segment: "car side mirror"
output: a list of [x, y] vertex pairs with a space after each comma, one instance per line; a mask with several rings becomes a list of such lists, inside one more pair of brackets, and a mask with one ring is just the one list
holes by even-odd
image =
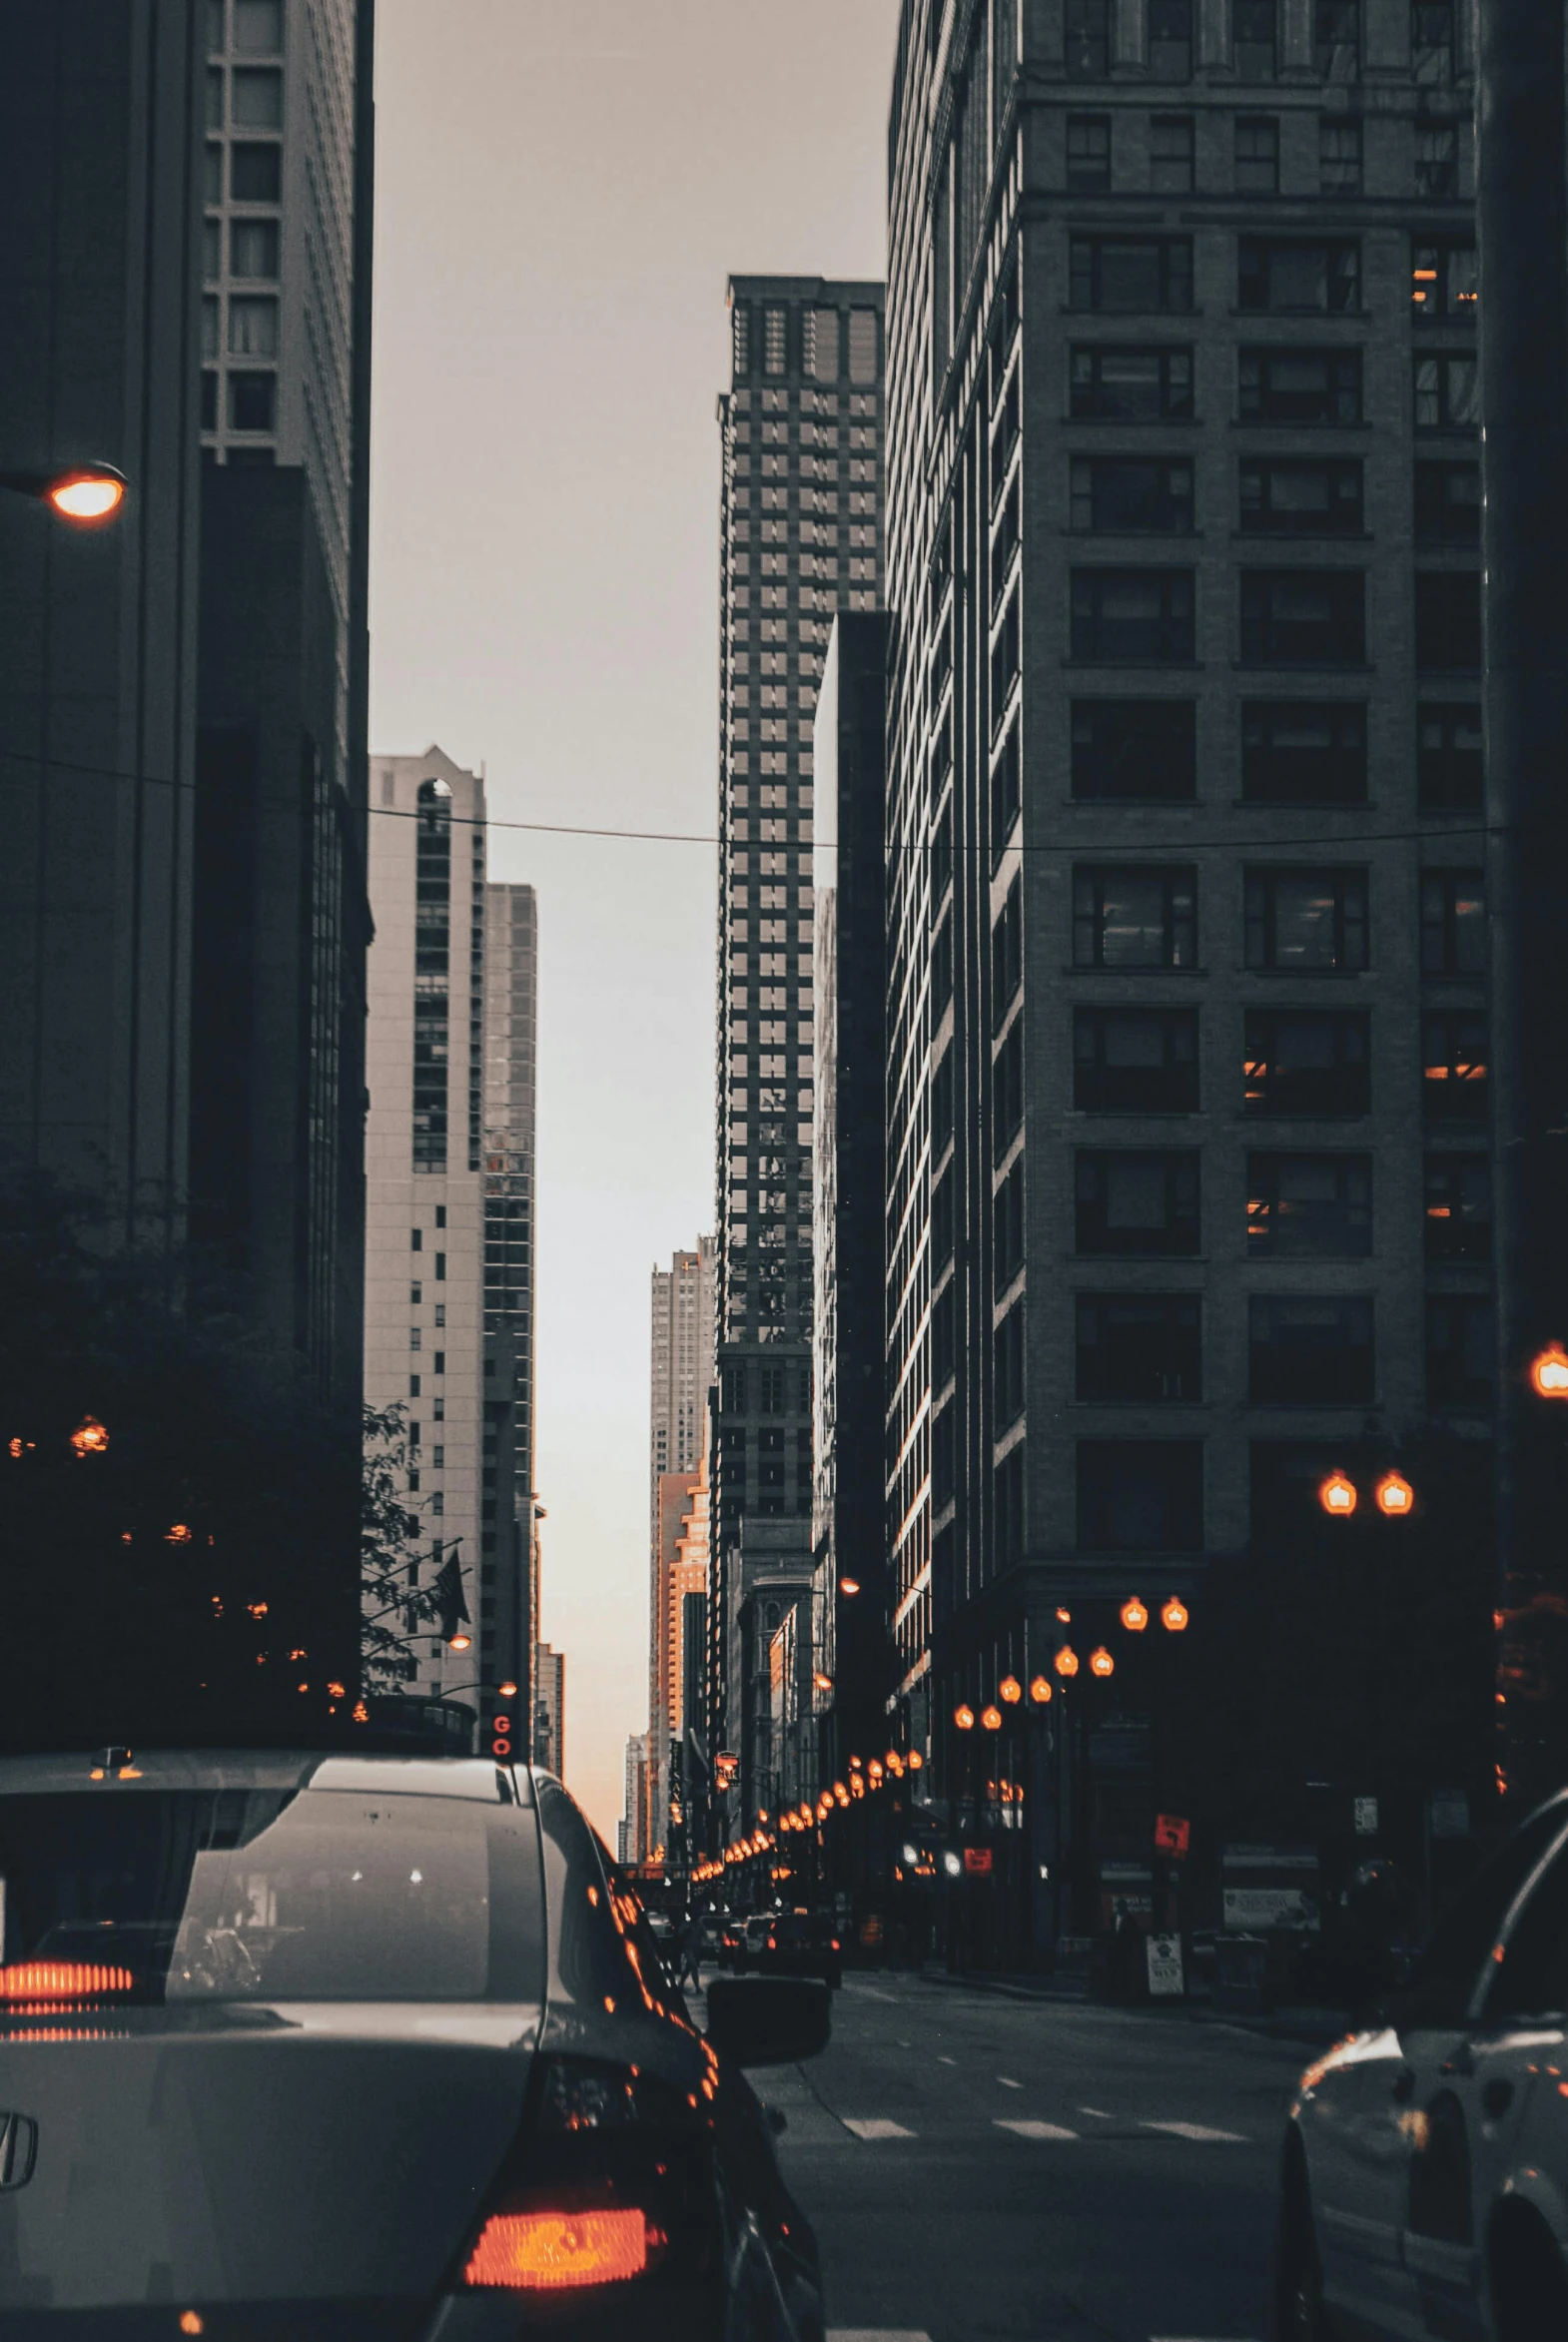
[[713, 1977], [707, 1988], [707, 2037], [716, 2049], [743, 2068], [792, 2063], [817, 2055], [827, 2045], [831, 2031], [831, 1990], [825, 1983], [808, 1977]]

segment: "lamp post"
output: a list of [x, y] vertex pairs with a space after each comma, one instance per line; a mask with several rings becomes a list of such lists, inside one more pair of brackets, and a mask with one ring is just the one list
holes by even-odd
[[0, 488], [48, 505], [58, 516], [79, 527], [96, 525], [115, 517], [122, 508], [129, 488], [125, 475], [109, 463], [95, 460], [80, 464], [46, 470], [0, 469]]

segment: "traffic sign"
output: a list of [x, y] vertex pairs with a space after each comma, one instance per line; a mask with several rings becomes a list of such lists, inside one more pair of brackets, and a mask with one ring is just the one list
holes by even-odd
[[966, 1848], [964, 1852], [964, 1866], [967, 1874], [984, 1876], [991, 1875], [993, 1868], [993, 1854], [991, 1848]]
[[1155, 1842], [1158, 1849], [1177, 1857], [1184, 1857], [1189, 1850], [1190, 1824], [1188, 1818], [1163, 1814], [1156, 1817]]

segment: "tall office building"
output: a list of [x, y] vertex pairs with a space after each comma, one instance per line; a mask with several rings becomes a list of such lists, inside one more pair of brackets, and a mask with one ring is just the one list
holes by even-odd
[[[1313, 1838], [1303, 1775], [1382, 1767], [1383, 1825], [1419, 1862], [1421, 1785], [1438, 1765], [1473, 1787], [1485, 1725], [1467, 1688], [1485, 1565], [1440, 1539], [1490, 1476], [1488, 1056], [1480, 837], [1478, 457], [1469, 12], [1399, 0], [1139, 0], [1020, 10], [1017, 0], [905, 0], [890, 128], [888, 598], [899, 616], [889, 720], [889, 1497], [901, 1702], [957, 1812], [978, 1780], [957, 1716], [1053, 1670], [1059, 1643], [1104, 1644], [1116, 1668], [1087, 1741], [1070, 1791], [1021, 1707], [1003, 1713], [986, 1810], [1032, 1821], [998, 1840], [998, 1924], [1036, 1939], [1102, 1923], [1111, 1870], [1148, 1890], [1160, 1764], [1186, 1765], [1195, 1840]], [[1411, 1707], [1399, 1756], [1367, 1754], [1367, 1699], [1327, 1763], [1320, 1691], [1343, 1673], [1330, 1585], [1349, 1547], [1300, 1562], [1325, 1525], [1316, 1491], [1336, 1467], [1356, 1488], [1363, 1587], [1384, 1587], [1430, 1539], [1422, 1605], [1448, 1605], [1429, 1663], [1447, 1742]], [[1234, 1623], [1231, 1671], [1254, 1687], [1224, 1774], [1199, 1772], [1203, 1718], [1173, 1746], [1150, 1728], [1180, 1652], [1208, 1665]], [[1314, 1710], [1278, 1646], [1264, 1591], [1325, 1642]], [[1417, 1517], [1379, 1522], [1373, 1483], [1410, 1455]], [[1199, 1612], [1203, 1638], [1161, 1640], [1166, 1601]], [[1155, 1615], [1143, 1643], [1118, 1620], [1133, 1594]]]
[[0, 1170], [6, 1177], [52, 1175], [91, 1195], [127, 1241], [180, 1240], [186, 1178], [190, 1069], [191, 794], [195, 778], [197, 595], [199, 591], [197, 182], [191, 165], [201, 41], [194, 7], [151, 0], [92, 0], [71, 12], [10, 0], [0, 11], [0, 125], [12, 179], [0, 233], [0, 330], [7, 356], [0, 390], [0, 468], [46, 471], [92, 457], [118, 464], [132, 483], [120, 516], [103, 529], [67, 530], [46, 504], [0, 491], [0, 812], [6, 844], [0, 863]]
[[654, 1824], [655, 1840], [662, 1839], [668, 1780], [669, 1736], [672, 1693], [667, 1671], [667, 1643], [663, 1623], [667, 1581], [684, 1506], [695, 1483], [696, 1466], [707, 1445], [709, 1399], [715, 1372], [714, 1237], [702, 1236], [695, 1250], [676, 1251], [667, 1270], [656, 1268], [651, 1272], [649, 1635], [649, 1718], [647, 1755], [654, 1807], [661, 1818]]
[[370, 981], [366, 1388], [372, 1407], [403, 1406], [408, 1426], [408, 1505], [421, 1515], [427, 1539], [420, 1586], [455, 1553], [473, 1648], [454, 1654], [427, 1628], [413, 1640], [409, 1684], [434, 1697], [454, 1685], [515, 1679], [527, 1695], [533, 1592], [531, 1265], [508, 1208], [532, 1187], [534, 920], [530, 889], [486, 885], [484, 783], [433, 747], [420, 756], [376, 757], [372, 777], [371, 896], [376, 925]]
[[535, 1724], [532, 1761], [559, 1778], [564, 1778], [564, 1693], [565, 1657], [546, 1643], [539, 1643], [533, 1654], [534, 1713]]
[[623, 1815], [617, 1823], [617, 1861], [623, 1865], [640, 1863], [646, 1858], [645, 1833], [642, 1820], [644, 1805], [643, 1789], [646, 1765], [646, 1736], [640, 1734], [627, 1737], [624, 1755]]
[[738, 1754], [741, 1767], [717, 1834], [750, 1822], [773, 1770], [768, 1641], [811, 1581], [811, 992], [812, 716], [835, 611], [880, 606], [882, 570], [882, 288], [874, 284], [736, 277], [731, 283], [732, 376], [718, 408], [723, 450], [722, 527], [719, 986], [717, 1095], [718, 1374], [708, 1669], [709, 1747]]

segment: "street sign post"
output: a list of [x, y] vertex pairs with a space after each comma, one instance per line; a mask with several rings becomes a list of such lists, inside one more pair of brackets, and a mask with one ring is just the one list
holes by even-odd
[[1187, 1818], [1162, 1814], [1156, 1819], [1155, 1842], [1159, 1850], [1175, 1857], [1184, 1857], [1189, 1851], [1190, 1823]]

